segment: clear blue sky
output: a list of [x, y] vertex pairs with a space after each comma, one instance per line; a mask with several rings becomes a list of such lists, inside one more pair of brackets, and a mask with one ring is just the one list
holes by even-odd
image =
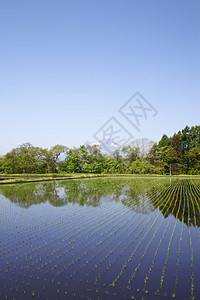
[[[187, 126], [199, 125], [200, 93], [200, 2], [191, 0], [147, 1], [121, 0], [98, 1], [36, 0], [32, 1], [22, 0], [1, 0], [0, 6], [0, 155], [23, 143], [30, 142], [35, 146], [50, 147], [56, 144], [62, 144], [70, 147], [82, 145], [88, 140], [92, 141], [94, 134], [112, 115], [137, 138], [148, 138], [158, 142], [163, 134], [171, 135]], [[156, 117], [151, 117], [142, 123], [141, 132], [137, 133], [119, 113], [119, 109], [137, 90], [157, 109], [158, 113]]]

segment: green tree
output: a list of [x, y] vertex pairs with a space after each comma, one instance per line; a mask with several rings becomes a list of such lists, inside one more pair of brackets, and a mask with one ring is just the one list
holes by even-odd
[[156, 173], [156, 168], [149, 162], [145, 159], [143, 157], [132, 162], [128, 169], [129, 173], [134, 174], [152, 174]]
[[65, 164], [64, 169], [66, 172], [73, 173], [80, 173], [84, 171], [82, 170], [88, 171], [86, 166], [88, 163], [89, 158], [88, 157], [88, 153], [84, 146], [80, 146], [82, 147], [69, 149], [68, 150], [66, 153]]
[[0, 156], [0, 173], [3, 173], [4, 172], [3, 163], [3, 158], [4, 157]]
[[112, 155], [113, 159], [117, 162], [122, 162], [123, 158], [121, 154], [119, 149], [115, 149], [117, 150], [113, 151]]
[[189, 174], [193, 174], [195, 175], [200, 174], [200, 147], [197, 147], [190, 149], [187, 154], [187, 156], [189, 163]]
[[165, 134], [164, 134], [159, 142], [159, 147], [163, 147], [167, 146], [169, 148], [171, 144], [172, 140], [172, 138], [167, 138], [169, 137]]
[[68, 148], [66, 146], [60, 145], [56, 145], [52, 147], [51, 146], [50, 150], [46, 149], [43, 150], [43, 155], [44, 155], [47, 168], [48, 172], [51, 173], [57, 173], [59, 170], [59, 156], [62, 154], [66, 153]]
[[156, 143], [154, 143], [154, 144], [150, 150], [147, 156], [147, 160], [154, 166], [154, 170], [156, 174], [164, 174], [165, 172], [165, 168], [167, 164], [165, 161], [165, 157], [167, 149], [167, 146], [160, 146]]
[[127, 164], [130, 165], [131, 163], [139, 158], [139, 148], [134, 146], [135, 145], [127, 145], [122, 148], [122, 152], [123, 152], [125, 156], [124, 159]]
[[30, 143], [25, 143], [12, 150], [4, 156], [3, 160], [2, 165], [6, 173], [37, 173], [43, 172], [44, 168], [44, 166], [43, 153], [42, 148], [32, 146]]
[[183, 156], [184, 163], [186, 170], [187, 171], [189, 171], [191, 169], [190, 162], [187, 155], [190, 150], [196, 147], [200, 147], [200, 126], [192, 126], [191, 128], [188, 126], [187, 126], [181, 131], [179, 131], [179, 133], [181, 137], [181, 148]]
[[172, 143], [171, 146], [167, 152], [165, 157], [167, 162], [169, 166], [169, 171], [170, 175], [176, 175], [182, 173], [184, 173], [184, 169], [183, 158], [181, 148], [181, 138], [179, 134], [175, 134], [172, 139]]

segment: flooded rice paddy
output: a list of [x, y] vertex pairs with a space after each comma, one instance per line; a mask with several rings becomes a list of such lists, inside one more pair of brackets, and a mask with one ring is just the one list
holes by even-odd
[[200, 179], [140, 178], [103, 178], [98, 179], [62, 181], [45, 183], [30, 183], [14, 185], [0, 186], [0, 299], [131, 299], [200, 299]]

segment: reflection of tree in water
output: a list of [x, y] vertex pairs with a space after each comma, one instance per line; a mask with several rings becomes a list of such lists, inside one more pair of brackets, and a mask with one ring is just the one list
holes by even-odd
[[156, 178], [137, 178], [133, 179], [127, 178], [102, 178], [100, 179], [62, 181], [55, 181], [46, 183], [30, 183], [5, 186], [0, 187], [0, 193], [14, 203], [22, 207], [27, 208], [34, 204], [38, 204], [48, 202], [52, 205], [57, 207], [65, 205], [69, 203], [96, 207], [100, 205], [102, 201], [107, 201], [121, 202], [130, 209], [138, 213], [146, 214], [159, 209], [165, 217], [172, 213], [176, 217], [181, 200], [179, 212], [177, 217], [181, 222], [184, 209], [184, 221], [188, 226], [188, 208], [189, 210], [189, 224], [195, 226], [195, 224], [200, 228], [200, 216], [199, 205], [200, 189], [197, 182], [187, 180], [163, 178], [160, 179]]
[[[199, 209], [200, 205], [199, 201], [200, 195], [200, 191], [196, 190], [196, 184], [189, 180], [182, 180], [178, 179], [180, 180], [175, 180], [170, 183], [169, 188], [169, 192], [167, 193], [163, 190], [159, 191], [159, 198], [162, 200], [160, 205], [154, 205], [156, 209], [158, 207], [166, 218], [169, 214], [173, 214], [176, 217], [182, 222], [182, 218], [184, 213], [184, 223], [188, 226], [188, 215], [189, 217], [189, 224], [195, 226], [200, 227], [200, 211]], [[170, 190], [172, 191], [170, 194]]]
[[26, 184], [14, 184], [16, 185], [2, 186], [0, 188], [0, 192], [3, 196], [7, 198], [12, 202], [22, 207], [27, 208], [33, 204], [39, 204], [45, 202], [43, 195], [43, 186], [40, 184], [34, 185], [30, 184], [24, 185]]
[[151, 187], [155, 186], [155, 180], [148, 179], [112, 178], [100, 178], [98, 179], [91, 179], [64, 181], [57, 181], [41, 183], [35, 183], [17, 184], [6, 186], [1, 186], [0, 191], [6, 198], [24, 208], [28, 207], [34, 204], [38, 204], [48, 202], [54, 206], [62, 206], [69, 203], [91, 206], [99, 206], [101, 201], [112, 201], [117, 202], [121, 201], [125, 205], [132, 205], [133, 202], [139, 205], [145, 191]]
[[100, 202], [104, 196], [105, 197], [110, 196], [114, 201], [118, 201], [120, 196], [122, 192], [123, 182], [103, 179], [97, 179], [93, 180], [73, 181], [69, 185], [64, 182], [60, 183], [59, 187], [62, 188], [66, 196], [68, 204], [69, 203], [79, 203], [79, 205], [86, 205], [99, 206]]
[[182, 222], [183, 211], [184, 213], [184, 223], [188, 226], [188, 214], [189, 216], [189, 224], [195, 226], [200, 227], [200, 211], [199, 209], [200, 205], [199, 201], [200, 197], [200, 187], [198, 188], [199, 181], [195, 182], [190, 180], [182, 179], [169, 179], [163, 178], [162, 180], [156, 179], [148, 180], [144, 179], [132, 181], [124, 193], [124, 200], [121, 202], [125, 205], [129, 207], [137, 213], [147, 214], [158, 209], [161, 211], [166, 219], [171, 213], [176, 217]]
[[51, 205], [56, 206], [62, 206], [71, 203], [90, 206], [99, 206], [102, 199], [107, 198], [111, 201], [120, 201], [120, 198], [123, 193], [123, 187], [125, 184], [122, 180], [102, 179], [91, 179], [89, 180], [56, 181], [45, 183], [29, 183], [17, 185], [4, 186], [0, 187], [0, 193], [11, 201], [20, 206], [25, 208], [29, 207], [34, 204], [44, 203], [48, 201]]
[[149, 178], [143, 179], [139, 178], [134, 180], [130, 181], [127, 189], [124, 195], [124, 200], [121, 202], [125, 205], [128, 206], [137, 213], [148, 214], [153, 211], [157, 208], [154, 202], [155, 202], [155, 196], [157, 200], [159, 195], [159, 191], [161, 191], [168, 183], [169, 185], [169, 179], [163, 178]]
[[[183, 201], [185, 201], [185, 212], [184, 217], [187, 221], [188, 219], [188, 209], [189, 211], [189, 224], [195, 226], [200, 227], [200, 211], [199, 209], [200, 205], [199, 201], [200, 195], [200, 191], [198, 190], [196, 190], [196, 183], [188, 180], [184, 185], [183, 197]], [[196, 220], [196, 225], [195, 222], [195, 218]], [[189, 208], [188, 206], [189, 203]], [[187, 200], [188, 198], [188, 202]]]

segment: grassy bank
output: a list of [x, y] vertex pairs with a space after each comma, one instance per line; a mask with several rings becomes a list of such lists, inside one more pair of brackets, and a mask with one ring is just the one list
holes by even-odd
[[[62, 180], [76, 179], [87, 178], [108, 177], [131, 177], [135, 178], [146, 177], [160, 177], [158, 178], [166, 177], [170, 178], [171, 177], [168, 175], [138, 174], [96, 174], [80, 173], [62, 174], [64, 173], [59, 174], [55, 174], [51, 173], [53, 174], [0, 174], [0, 185], [16, 183], [37, 182], [47, 181]], [[182, 177], [187, 178], [200, 178], [200, 176], [198, 175], [186, 175], [182, 174], [184, 175], [176, 175], [170, 176], [173, 177], [178, 177], [178, 178]]]
[[80, 174], [76, 173], [74, 174], [1, 174], [0, 177], [0, 185], [3, 184], [17, 183], [34, 182], [48, 181], [59, 180], [64, 180], [75, 179], [84, 178], [103, 177], [107, 175], [99, 174]]

